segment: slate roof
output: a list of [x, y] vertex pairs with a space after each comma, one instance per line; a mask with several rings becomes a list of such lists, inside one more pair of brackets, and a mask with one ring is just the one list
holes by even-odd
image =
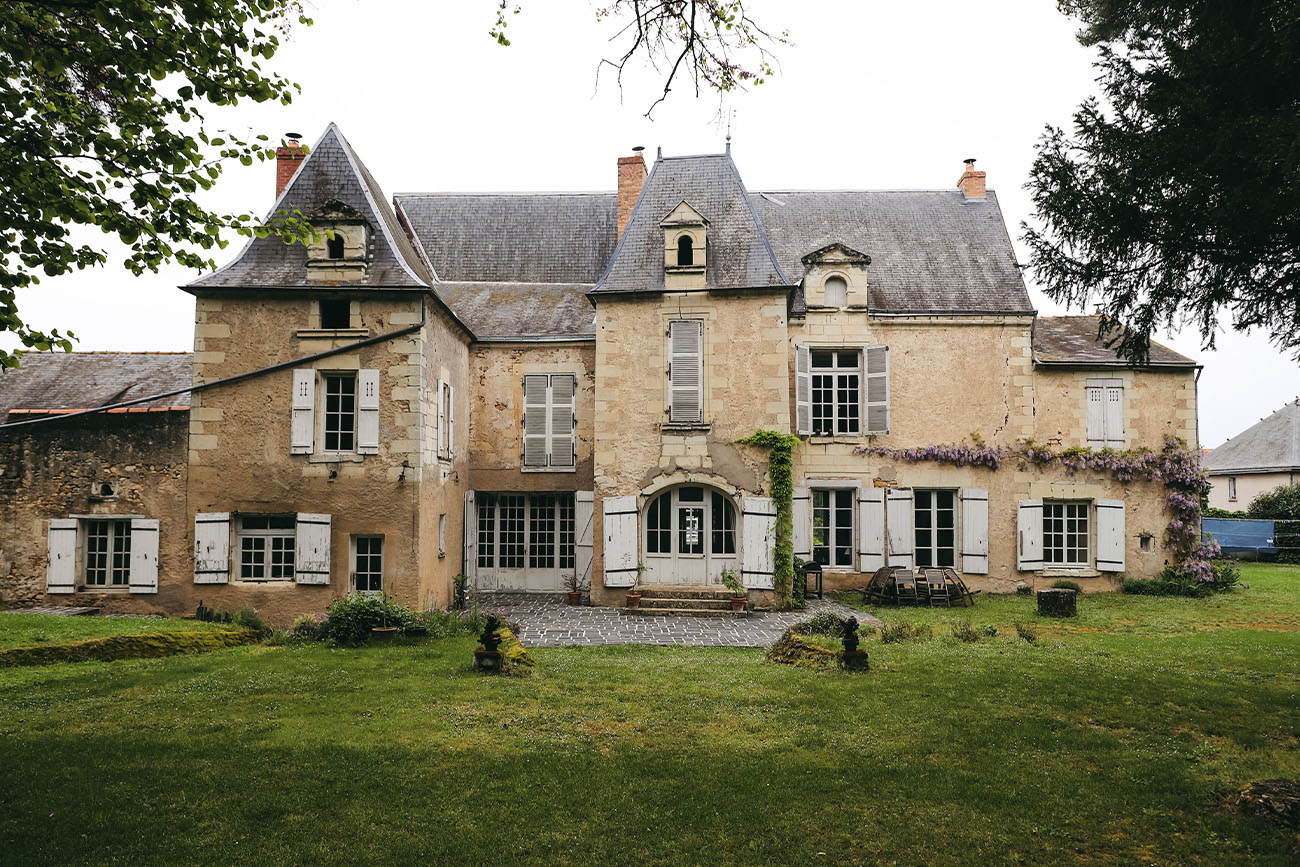
[[595, 284], [607, 266], [617, 240], [617, 196], [614, 192], [580, 193], [403, 193], [394, 196], [400, 214], [411, 228], [440, 280], [459, 282], [576, 283]]
[[592, 283], [443, 282], [437, 285], [437, 291], [443, 299], [457, 314], [478, 339], [521, 338], [568, 338], [589, 340], [595, 338], [594, 311], [587, 297]]
[[1236, 472], [1300, 471], [1300, 398], [1289, 403], [1212, 451], [1202, 462], [1211, 475], [1223, 475]]
[[[870, 256], [868, 282], [871, 308], [887, 312], [990, 312], [1031, 313], [1033, 308], [1014, 258], [1014, 253], [995, 194], [990, 191], [985, 199], [967, 199], [959, 189], [943, 191], [777, 191], [754, 194], [752, 199], [783, 268], [798, 282], [806, 272], [800, 258], [836, 242]], [[804, 312], [802, 289], [792, 305], [796, 315]]]
[[661, 223], [683, 200], [708, 221], [705, 284], [707, 288], [742, 288], [789, 285], [792, 281], [782, 271], [730, 154], [659, 158], [655, 162], [607, 270], [592, 295], [664, 289], [664, 232]]
[[[332, 122], [311, 150], [268, 215], [268, 223], [277, 210], [297, 208], [308, 215], [332, 200], [340, 201], [361, 213], [369, 223], [371, 234], [369, 273], [365, 281], [349, 281], [348, 287], [417, 289], [431, 287], [433, 276], [405, 232], [379, 186], [338, 129]], [[307, 282], [306, 245], [287, 245], [275, 237], [252, 239], [231, 263], [188, 284], [192, 288], [281, 287], [318, 287], [322, 284]]]
[[[45, 352], [24, 354], [19, 368], [0, 371], [0, 423], [19, 420], [32, 414], [21, 410], [66, 411], [95, 408], [187, 387], [192, 384], [192, 353], [174, 353], [84, 352], [80, 353]], [[188, 409], [191, 400], [188, 393], [148, 402], [130, 409]]]
[[[1128, 362], [1118, 357], [1115, 351], [1098, 340], [1100, 315], [1088, 315], [1049, 317], [1040, 317], [1036, 320], [1033, 333], [1033, 350], [1035, 363], [1108, 366], [1130, 366]], [[1150, 362], [1152, 366], [1181, 367], [1197, 367], [1196, 362], [1152, 340], [1150, 344]]]

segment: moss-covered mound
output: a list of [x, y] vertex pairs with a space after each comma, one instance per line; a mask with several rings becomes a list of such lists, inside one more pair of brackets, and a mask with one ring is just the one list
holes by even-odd
[[38, 665], [65, 662], [96, 661], [161, 657], [179, 654], [203, 652], [258, 642], [262, 637], [258, 631], [250, 629], [228, 631], [174, 632], [113, 636], [66, 643], [0, 650], [0, 666]]
[[500, 641], [499, 649], [502, 654], [502, 665], [505, 673], [514, 674], [527, 674], [536, 668], [536, 662], [528, 650], [519, 640], [511, 629], [504, 626], [497, 630], [496, 634]]
[[814, 644], [806, 638], [790, 629], [784, 633], [767, 654], [766, 661], [770, 663], [789, 665], [817, 670], [829, 670], [836, 665], [836, 655], [835, 651]]

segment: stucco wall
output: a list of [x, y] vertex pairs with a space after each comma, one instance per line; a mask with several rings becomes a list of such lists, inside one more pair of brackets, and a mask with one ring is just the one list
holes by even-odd
[[[1248, 508], [1252, 500], [1260, 494], [1280, 486], [1300, 483], [1300, 473], [1251, 473], [1247, 474], [1227, 474], [1210, 476], [1209, 505], [1214, 508], [1243, 511]], [[1236, 478], [1236, 499], [1229, 499], [1229, 478]]]
[[[137, 613], [182, 613], [188, 602], [172, 583], [155, 595], [129, 595], [119, 590], [81, 592], [46, 596], [47, 520], [78, 515], [134, 516], [159, 519], [159, 574], [190, 569], [190, 530], [185, 508], [187, 412], [160, 412], [103, 414], [51, 422], [0, 432], [0, 604], [35, 604], [98, 605], [106, 610]], [[102, 499], [98, 485], [108, 482], [115, 495]]]
[[1160, 448], [1167, 435], [1180, 437], [1193, 449], [1197, 445], [1197, 417], [1195, 371], [1190, 369], [1176, 370], [1147, 369], [1141, 370], [1102, 368], [1087, 370], [1067, 370], [1039, 367], [1036, 371], [1037, 388], [1035, 440], [1048, 445], [1087, 446], [1087, 381], [1091, 379], [1116, 379], [1122, 381], [1124, 400], [1124, 448]]

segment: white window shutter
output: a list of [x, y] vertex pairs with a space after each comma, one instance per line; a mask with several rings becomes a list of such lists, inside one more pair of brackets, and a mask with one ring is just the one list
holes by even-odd
[[914, 531], [913, 491], [909, 488], [886, 488], [886, 524], [888, 540], [888, 565], [904, 567], [910, 569], [914, 566]]
[[669, 422], [689, 423], [702, 421], [703, 365], [703, 322], [699, 320], [671, 320], [669, 326], [669, 389], [670, 393]]
[[159, 519], [137, 518], [131, 520], [129, 592], [135, 594], [152, 594], [158, 592], [158, 563], [160, 523]]
[[810, 435], [812, 431], [811, 374], [810, 347], [797, 344], [795, 348], [795, 390], [796, 412], [796, 433], [802, 435]]
[[576, 377], [570, 373], [550, 376], [550, 388], [551, 392], [549, 414], [550, 418], [549, 445], [550, 466], [567, 468], [575, 465], [576, 458], [575, 447], [575, 425]]
[[636, 496], [603, 497], [602, 533], [603, 538], [604, 587], [632, 587], [637, 581], [638, 522], [637, 501]]
[[1124, 445], [1123, 398], [1123, 386], [1110, 386], [1105, 389], [1105, 445], [1113, 448], [1122, 449]]
[[331, 532], [331, 515], [324, 514], [298, 513], [297, 517], [295, 547], [295, 581], [300, 584], [329, 585], [331, 558], [330, 546]]
[[811, 515], [810, 492], [808, 486], [797, 486], [793, 488], [792, 507], [792, 539], [794, 556], [800, 558], [806, 562], [811, 560]]
[[291, 454], [309, 454], [313, 452], [315, 427], [314, 402], [316, 387], [316, 372], [312, 369], [293, 369], [293, 382], [291, 434]]
[[1104, 400], [1106, 388], [1090, 386], [1086, 388], [1087, 400], [1086, 408], [1087, 414], [1087, 437], [1089, 446], [1095, 448], [1102, 448], [1106, 445]]
[[593, 557], [594, 491], [576, 491], [575, 496], [575, 572], [580, 584], [591, 587]]
[[230, 569], [230, 529], [231, 517], [230, 513], [195, 513], [194, 584], [225, 584], [228, 580]]
[[445, 382], [439, 378], [437, 382], [436, 402], [436, 410], [437, 416], [436, 421], [437, 429], [436, 452], [439, 457], [446, 457], [446, 437], [447, 427], [445, 395]]
[[471, 585], [476, 584], [474, 580], [477, 574], [478, 516], [475, 491], [471, 490], [466, 492], [464, 497], [463, 528], [463, 557], [462, 572], [469, 580]]
[[78, 520], [70, 518], [48, 520], [47, 541], [48, 558], [47, 569], [47, 585], [46, 592], [50, 594], [70, 594], [75, 592], [77, 568], [76, 556], [78, 532]]
[[890, 430], [890, 410], [889, 355], [887, 346], [869, 346], [863, 348], [863, 366], [864, 386], [861, 391], [863, 402], [864, 434], [887, 434]]
[[746, 497], [743, 502], [744, 510], [742, 517], [743, 535], [741, 558], [741, 581], [747, 589], [773, 589], [773, 548], [775, 539], [776, 513], [771, 499], [764, 497]]
[[455, 406], [454, 387], [451, 383], [447, 383], [447, 411], [447, 454], [448, 458], [454, 457], [455, 431]]
[[358, 429], [357, 450], [359, 454], [378, 454], [379, 441], [379, 370], [363, 369], [358, 371], [357, 383], [358, 393]]
[[1043, 569], [1043, 499], [1019, 500], [1018, 509], [1017, 567], [1021, 571], [1035, 571]]
[[1100, 499], [1095, 502], [1097, 521], [1097, 554], [1095, 564], [1098, 571], [1121, 572], [1125, 569], [1125, 503], [1119, 500]]
[[861, 572], [873, 572], [885, 565], [885, 489], [873, 487], [862, 487], [858, 492], [859, 528], [859, 568]]
[[959, 493], [961, 505], [962, 551], [962, 571], [971, 574], [988, 574], [988, 489], [962, 488]]
[[548, 465], [547, 449], [549, 440], [549, 429], [548, 425], [550, 388], [547, 375], [536, 375], [530, 374], [523, 377], [523, 468], [542, 468]]

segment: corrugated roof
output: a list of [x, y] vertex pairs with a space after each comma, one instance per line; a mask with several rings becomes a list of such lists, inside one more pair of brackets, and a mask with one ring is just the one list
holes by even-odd
[[[18, 411], [68, 411], [95, 408], [187, 387], [192, 384], [192, 353], [174, 353], [86, 352], [82, 353], [25, 353], [18, 368], [0, 371], [0, 423], [27, 414]], [[135, 409], [188, 408], [191, 400], [187, 394], [145, 403]]]
[[[872, 258], [867, 271], [871, 308], [889, 312], [1033, 312], [995, 194], [990, 191], [985, 199], [967, 199], [960, 190], [944, 191], [780, 191], [756, 193], [751, 198], [784, 271], [800, 282], [805, 272], [802, 257], [837, 242]], [[801, 314], [805, 309], [801, 289], [794, 300], [794, 313]]]
[[[1036, 320], [1033, 336], [1034, 362], [1046, 364], [1074, 364], [1112, 366], [1131, 366], [1114, 351], [1098, 338], [1101, 315], [1087, 315], [1052, 317], [1040, 317]], [[1150, 344], [1150, 364], [1157, 366], [1196, 367], [1196, 362], [1152, 340]]]
[[1300, 471], [1300, 398], [1287, 404], [1277, 411], [1211, 451], [1203, 463], [1213, 476], [1235, 472], [1276, 470], [1281, 471]]
[[664, 229], [659, 224], [683, 201], [708, 221], [705, 284], [707, 288], [741, 288], [789, 285], [790, 280], [781, 269], [729, 154], [659, 158], [654, 164], [604, 277], [597, 284], [592, 294], [664, 289]]
[[559, 338], [594, 339], [594, 311], [586, 295], [593, 286], [589, 283], [531, 283], [441, 282], [436, 287], [439, 294], [478, 338]]
[[[431, 286], [434, 278], [402, 228], [388, 200], [334, 123], [330, 124], [303, 162], [266, 219], [270, 221], [277, 210], [295, 208], [309, 215], [331, 201], [339, 201], [358, 211], [368, 221], [371, 234], [371, 252], [367, 279], [347, 282], [349, 288], [419, 288]], [[195, 288], [275, 287], [320, 287], [308, 281], [307, 250], [303, 244], [288, 245], [276, 237], [252, 239], [234, 261], [188, 285]]]
[[589, 193], [535, 193], [519, 194], [405, 193], [394, 196], [397, 205], [440, 279], [453, 282], [488, 282], [594, 284], [606, 268], [617, 240], [617, 195], [612, 192]]

